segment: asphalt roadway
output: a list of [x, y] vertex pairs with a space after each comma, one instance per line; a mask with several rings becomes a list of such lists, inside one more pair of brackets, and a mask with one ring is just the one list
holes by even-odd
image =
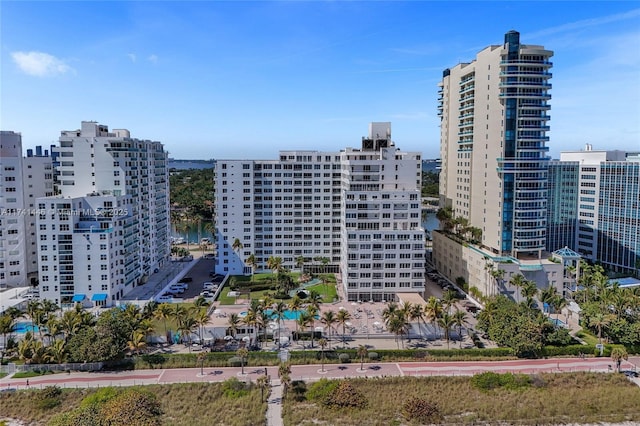
[[[300, 365], [291, 366], [291, 380], [313, 381], [322, 378], [333, 378], [425, 376], [468, 376], [487, 371], [502, 373], [508, 372], [529, 374], [538, 373], [555, 373], [589, 371], [594, 372], [613, 372], [613, 362], [608, 358], [551, 358], [547, 359], [528, 360], [524, 359], [504, 361], [416, 362], [384, 363], [366, 363], [361, 371], [359, 361], [348, 364], [325, 364], [323, 368], [320, 364]], [[113, 386], [126, 386], [196, 382], [207, 383], [220, 382], [233, 377], [254, 381], [266, 371], [274, 380], [277, 375], [277, 366], [257, 367], [244, 367], [244, 375], [239, 367], [163, 369], [108, 372], [83, 372], [61, 373], [24, 379], [14, 379], [8, 376], [0, 380], [0, 390], [13, 389], [40, 388], [53, 385], [70, 388], [83, 388]], [[640, 357], [632, 357], [622, 363], [622, 370], [637, 370], [640, 365]], [[640, 386], [640, 378], [630, 379]]]

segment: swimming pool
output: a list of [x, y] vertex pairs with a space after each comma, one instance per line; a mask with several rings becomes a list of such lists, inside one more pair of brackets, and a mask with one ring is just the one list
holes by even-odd
[[550, 318], [550, 321], [555, 325], [559, 327], [567, 328], [567, 324], [561, 320], [556, 318]]
[[34, 332], [38, 332], [39, 328], [32, 323], [30, 322], [17, 322], [15, 325], [14, 332], [23, 334], [27, 332], [28, 331]]
[[[304, 311], [297, 311], [285, 310], [283, 313], [283, 319], [288, 320], [298, 320]], [[265, 312], [270, 318], [275, 319], [277, 315], [276, 315], [275, 311], [271, 310], [266, 310]], [[247, 314], [246, 310], [242, 312], [240, 312], [239, 316], [244, 318]], [[315, 315], [315, 319], [319, 319], [319, 315]]]

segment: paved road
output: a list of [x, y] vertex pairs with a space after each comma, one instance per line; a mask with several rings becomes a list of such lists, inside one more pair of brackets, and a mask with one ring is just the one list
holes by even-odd
[[[450, 376], [471, 375], [485, 371], [526, 373], [591, 371], [596, 372], [608, 372], [613, 364], [609, 358], [554, 358], [556, 359], [465, 362], [412, 362], [390, 363], [364, 363], [364, 369], [360, 370], [360, 363], [342, 364], [326, 364], [323, 368], [320, 364], [292, 366], [291, 380], [304, 380], [311, 381], [323, 378], [383, 377], [394, 376], [422, 376], [441, 375]], [[245, 367], [245, 375], [241, 374], [239, 368], [225, 367], [221, 368], [195, 368], [173, 369], [142, 370], [119, 372], [78, 372], [51, 375], [29, 378], [29, 387], [42, 387], [50, 385], [57, 385], [63, 387], [89, 387], [122, 386], [195, 382], [219, 382], [235, 376], [242, 380], [255, 380], [264, 373], [266, 367]], [[15, 379], [6, 377], [0, 380], [0, 390], [9, 387], [23, 389], [27, 386], [26, 379]], [[622, 369], [637, 369], [640, 364], [640, 358], [636, 357], [622, 363]], [[267, 372], [275, 381], [277, 373], [276, 366], [267, 367]]]

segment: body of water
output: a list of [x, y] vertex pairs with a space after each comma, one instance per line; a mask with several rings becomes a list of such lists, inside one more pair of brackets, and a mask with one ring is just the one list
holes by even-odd
[[189, 161], [181, 161], [169, 160], [168, 165], [169, 169], [183, 170], [194, 169], [205, 169], [214, 168], [214, 164], [212, 163], [197, 162]]
[[213, 236], [210, 232], [203, 229], [202, 225], [199, 230], [197, 224], [189, 228], [188, 232], [177, 232], [174, 225], [172, 225], [171, 230], [171, 237], [179, 237], [185, 239], [185, 243], [187, 241], [191, 244], [199, 244], [202, 238], [209, 238], [212, 243], [216, 242]]
[[439, 229], [439, 221], [436, 217], [436, 213], [434, 212], [428, 212], [425, 219], [422, 223], [423, 226], [425, 230], [429, 231], [429, 233], [435, 229]]
[[38, 332], [39, 328], [32, 323], [30, 322], [16, 322], [14, 331], [17, 333], [23, 334], [27, 332], [28, 331], [34, 332]]

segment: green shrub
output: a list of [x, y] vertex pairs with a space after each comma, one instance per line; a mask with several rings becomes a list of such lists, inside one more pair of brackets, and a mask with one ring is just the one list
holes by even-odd
[[323, 378], [318, 381], [313, 383], [307, 388], [306, 395], [306, 399], [311, 401], [320, 402], [324, 401], [334, 390], [338, 387], [339, 381], [335, 380], [330, 380]]
[[104, 387], [106, 388], [101, 388], [84, 398], [81, 402], [81, 407], [85, 407], [93, 405], [99, 405], [104, 403], [116, 397], [120, 393], [119, 390], [113, 387]]
[[243, 362], [241, 358], [236, 356], [232, 356], [228, 361], [229, 366], [234, 367], [241, 367], [242, 363]]
[[231, 378], [223, 382], [223, 393], [225, 397], [232, 399], [236, 399], [248, 395], [250, 386], [244, 382], [239, 381], [237, 378]]
[[339, 354], [339, 359], [341, 363], [349, 363], [351, 358], [350, 357], [348, 353], [343, 353]]
[[367, 400], [363, 393], [361, 392], [352, 385], [350, 381], [341, 381], [337, 387], [323, 400], [323, 405], [333, 408], [363, 408], [367, 406]]
[[404, 418], [409, 421], [417, 421], [423, 424], [426, 423], [439, 423], [442, 417], [437, 405], [421, 398], [413, 397], [406, 401], [403, 405], [401, 413]]
[[295, 380], [297, 381], [292, 381], [290, 390], [287, 393], [287, 397], [292, 398], [298, 402], [304, 401], [306, 399], [307, 387], [305, 382], [301, 380]]
[[371, 360], [379, 360], [380, 358], [378, 352], [368, 352], [368, 358]]
[[62, 393], [61, 389], [56, 386], [48, 386], [43, 389], [37, 392], [33, 402], [36, 408], [45, 410], [53, 408], [57, 406], [61, 403], [60, 397]]
[[530, 376], [523, 374], [517, 374], [507, 373], [501, 374], [493, 372], [486, 372], [474, 375], [471, 381], [472, 385], [477, 388], [483, 390], [489, 390], [503, 387], [509, 389], [515, 389], [529, 387], [532, 381]]

